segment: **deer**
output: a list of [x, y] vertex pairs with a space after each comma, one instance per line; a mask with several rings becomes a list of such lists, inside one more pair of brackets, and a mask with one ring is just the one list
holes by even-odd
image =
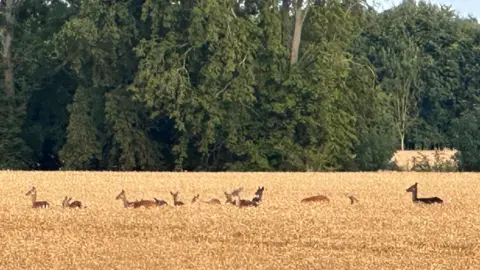
[[[66, 207], [70, 208], [74, 208], [78, 207], [80, 210], [82, 207], [82, 203], [80, 201], [76, 200], [71, 203], [69, 202], [73, 199], [70, 197], [65, 196], [65, 198], [62, 203], [63, 208], [67, 208]], [[83, 208], [86, 208], [86, 206], [83, 206]]]
[[32, 208], [45, 208], [50, 207], [50, 204], [46, 201], [36, 201], [37, 191], [35, 187], [31, 187], [33, 188], [24, 195], [29, 196], [31, 196], [32, 202]]
[[224, 190], [225, 197], [226, 195], [226, 200], [225, 204], [229, 203], [233, 205], [237, 205], [236, 202], [236, 200], [233, 200], [233, 196], [232, 193], [228, 193], [225, 191]]
[[239, 194], [243, 191], [243, 187], [239, 187], [241, 188], [234, 189], [232, 192], [228, 193], [225, 190], [224, 192], [226, 199], [225, 204], [229, 203], [235, 205], [236, 205], [236, 200], [233, 200], [233, 197], [239, 196]]
[[328, 197], [323, 195], [315, 195], [317, 196], [313, 196], [305, 198], [301, 200], [302, 203], [319, 202], [328, 202], [330, 201]]
[[199, 198], [199, 194], [196, 195], [195, 194], [191, 202], [192, 204], [196, 202]]
[[[203, 203], [212, 204], [221, 204], [220, 200], [216, 199], [217, 198], [213, 198], [208, 201], [202, 201]], [[197, 201], [199, 201], [199, 197], [200, 195], [198, 194], [194, 196], [192, 200], [192, 204], [196, 202]]]
[[184, 203], [178, 200], [178, 193], [179, 193], [178, 191], [174, 193], [171, 190], [170, 193], [171, 194], [173, 198], [174, 206], [179, 206], [184, 205]]
[[258, 207], [258, 203], [250, 200], [241, 199], [239, 198], [238, 206], [241, 207], [249, 207], [253, 206], [254, 207]]
[[66, 195], [62, 203], [62, 207], [64, 208], [69, 207], [69, 201], [67, 196]]
[[356, 202], [358, 203], [359, 201], [355, 196], [351, 195], [347, 197], [350, 199], [352, 205], [353, 204]]
[[137, 201], [133, 203], [133, 207], [136, 208], [142, 207], [142, 206], [146, 208], [156, 207], [158, 206], [156, 202], [152, 200], [145, 200], [141, 199], [140, 201]]
[[264, 189], [263, 185], [262, 187], [258, 187], [257, 191], [255, 192], [255, 196], [252, 200], [252, 202], [258, 203], [262, 201], [262, 200]]
[[166, 201], [162, 200], [160, 200], [154, 197], [155, 202], [158, 207], [165, 205], [169, 205], [168, 204]]
[[126, 197], [125, 192], [122, 188], [122, 191], [116, 196], [116, 200], [117, 200], [121, 199], [123, 202], [124, 208], [128, 208], [133, 206], [133, 202], [129, 202]]
[[233, 196], [232, 193], [230, 193], [224, 192], [224, 193], [226, 197], [226, 202], [224, 203], [229, 203], [236, 206], [243, 207], [248, 207], [252, 206], [256, 207], [259, 205], [257, 204], [259, 203], [248, 200], [241, 199], [239, 198], [237, 202], [237, 200], [233, 200]]
[[143, 199], [139, 201], [137, 200], [134, 202], [130, 202], [127, 200], [125, 190], [124, 192], [123, 188], [119, 195], [117, 195], [116, 200], [120, 199], [123, 201], [125, 209], [126, 208], [132, 207], [134, 208], [138, 208], [143, 206], [143, 207], [147, 208], [156, 207], [157, 205], [158, 204], [154, 201], [150, 200], [143, 200]]
[[243, 187], [238, 187], [240, 188], [235, 189], [230, 193], [232, 197], [233, 196], [239, 196], [239, 194], [243, 191]]
[[407, 189], [406, 188], [406, 192], [411, 192], [412, 194], [412, 199], [413, 203], [417, 203], [419, 202], [427, 204], [440, 203], [440, 204], [443, 203], [443, 200], [438, 197], [434, 197], [420, 198], [417, 197], [418, 188], [417, 187], [418, 183], [415, 183]]

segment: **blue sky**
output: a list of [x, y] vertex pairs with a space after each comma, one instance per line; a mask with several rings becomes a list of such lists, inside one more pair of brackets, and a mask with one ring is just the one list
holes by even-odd
[[[440, 4], [449, 5], [458, 12], [462, 16], [466, 17], [469, 13], [475, 17], [480, 20], [480, 0], [426, 0], [432, 3]], [[366, 0], [370, 3], [375, 2], [384, 7], [382, 9], [387, 9], [393, 5], [396, 5], [402, 1], [400, 0]]]

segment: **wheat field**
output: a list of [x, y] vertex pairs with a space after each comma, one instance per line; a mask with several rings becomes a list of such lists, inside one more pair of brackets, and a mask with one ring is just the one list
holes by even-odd
[[[26, 172], [4, 171], [0, 173], [0, 269], [480, 269], [480, 217], [478, 193], [480, 189], [480, 175], [472, 173], [423, 173], [403, 172], [359, 173], [137, 173], [89, 172]], [[123, 188], [129, 200], [157, 198], [172, 202], [170, 191], [179, 191], [179, 197], [186, 204], [176, 208], [170, 205], [155, 209], [142, 209], [124, 208], [122, 202], [114, 199]], [[224, 204], [224, 192], [240, 186], [244, 186], [243, 197], [250, 199], [258, 186], [265, 186], [263, 200], [258, 208], [241, 208]], [[420, 205], [412, 203], [410, 194], [404, 190], [417, 181], [420, 196], [438, 196], [444, 200], [444, 205]], [[37, 200], [47, 200], [51, 205], [51, 209], [33, 209], [31, 199], [24, 194], [34, 185], [38, 191]], [[87, 209], [63, 209], [61, 203], [66, 195], [87, 205]], [[330, 197], [330, 203], [300, 204], [302, 198], [319, 194]], [[201, 200], [219, 198], [223, 205], [191, 204], [192, 197], [199, 192]], [[351, 205], [346, 193], [355, 195], [360, 203]]]

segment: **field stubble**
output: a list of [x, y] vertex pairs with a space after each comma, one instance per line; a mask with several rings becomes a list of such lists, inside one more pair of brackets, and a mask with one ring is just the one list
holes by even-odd
[[[480, 187], [480, 174], [438, 173], [157, 173], [31, 172], [5, 172], [0, 172], [0, 269], [413, 269], [478, 269], [480, 265], [480, 223], [478, 191]], [[243, 197], [250, 199], [258, 186], [265, 186], [263, 201], [258, 208], [239, 208], [229, 205], [190, 204], [192, 197], [198, 193], [203, 201], [215, 198], [225, 201], [224, 192], [239, 186], [244, 186]], [[125, 209], [116, 196], [123, 188], [130, 202], [136, 199], [163, 199], [172, 204], [171, 191], [178, 190], [180, 199], [187, 205], [175, 208], [171, 205], [157, 209]], [[414, 205], [405, 189], [415, 182], [419, 182], [419, 196], [438, 196], [444, 200], [444, 205]], [[47, 200], [51, 205], [51, 209], [32, 209], [30, 198], [24, 195], [34, 185], [38, 191], [37, 200]], [[61, 205], [64, 195], [87, 204], [87, 209], [63, 209]], [[328, 195], [330, 203], [303, 204], [299, 201], [305, 197], [319, 194]], [[345, 193], [354, 194], [361, 202], [351, 205]]]

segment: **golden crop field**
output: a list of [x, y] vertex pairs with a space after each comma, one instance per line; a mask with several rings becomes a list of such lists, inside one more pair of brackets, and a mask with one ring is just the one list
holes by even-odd
[[[479, 269], [480, 265], [480, 174], [468, 173], [414, 173], [410, 172], [354, 173], [132, 173], [92, 172], [24, 172], [2, 171], [0, 175], [0, 269], [276, 269]], [[175, 208], [170, 205], [155, 209], [124, 208], [122, 202], [114, 198], [124, 189], [129, 200], [157, 198], [172, 202], [170, 191], [179, 191], [180, 199], [186, 204]], [[241, 195], [250, 199], [258, 186], [265, 186], [263, 200], [258, 208], [240, 208], [225, 204], [224, 192], [240, 186], [245, 187]], [[412, 204], [411, 195], [404, 190], [417, 181], [420, 197], [438, 196], [444, 200], [444, 204], [426, 205]], [[26, 194], [34, 185], [38, 192], [37, 200], [47, 200], [51, 205], [51, 209], [33, 209], [31, 200]], [[87, 209], [63, 209], [61, 203], [66, 195], [87, 205]], [[329, 203], [300, 204], [302, 198], [323, 193], [331, 199]], [[192, 197], [199, 192], [202, 201], [217, 197], [223, 205], [191, 204]], [[360, 202], [352, 205], [344, 193], [354, 194]]]

